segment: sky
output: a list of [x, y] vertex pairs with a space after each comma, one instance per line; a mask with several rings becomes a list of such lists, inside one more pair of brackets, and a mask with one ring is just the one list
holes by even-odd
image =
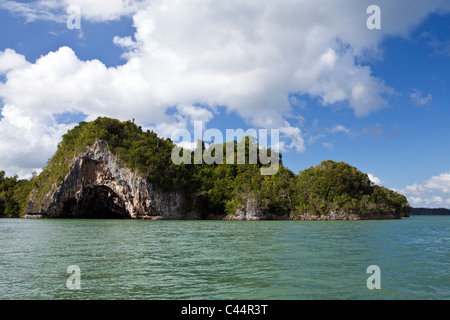
[[[373, 182], [405, 194], [413, 207], [450, 207], [450, 0], [400, 0], [394, 1], [336, 0], [139, 0], [46, 0], [24, 1], [0, 0], [0, 170], [26, 179], [34, 171], [40, 171], [55, 151], [62, 135], [81, 121], [91, 121], [100, 116], [131, 120], [169, 139], [177, 129], [193, 130], [194, 121], [202, 121], [205, 129], [216, 128], [225, 134], [225, 129], [279, 129], [283, 164], [296, 173], [326, 160], [344, 161], [368, 174]], [[369, 9], [372, 4], [379, 7], [379, 16]], [[379, 22], [379, 28], [369, 28], [372, 22]]]

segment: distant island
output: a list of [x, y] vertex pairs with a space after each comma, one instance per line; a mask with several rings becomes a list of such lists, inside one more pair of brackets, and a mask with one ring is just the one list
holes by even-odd
[[[41, 173], [28, 181], [5, 177], [4, 172], [0, 172], [0, 217], [55, 218], [115, 218], [138, 219], [208, 219], [253, 220], [281, 219], [290, 220], [339, 220], [398, 219], [410, 216], [411, 208], [405, 196], [371, 182], [367, 174], [346, 163], [329, 160], [295, 174], [283, 165], [281, 154], [274, 153], [279, 159], [279, 170], [275, 175], [265, 176], [260, 174], [260, 169], [265, 166], [259, 161], [251, 165], [248, 160], [243, 164], [174, 164], [171, 158], [175, 145], [170, 139], [161, 139], [152, 131], [144, 131], [132, 121], [121, 121], [108, 118], [99, 118], [91, 122], [82, 122], [64, 135], [55, 153]], [[263, 149], [253, 137], [245, 137], [240, 141], [231, 141], [218, 145], [210, 144], [207, 148], [205, 142], [199, 141], [197, 147], [202, 152], [212, 151], [212, 147], [225, 149], [231, 145], [235, 158], [238, 150], [244, 150], [247, 160], [250, 148]], [[184, 151], [193, 158], [195, 153], [189, 149]], [[270, 155], [272, 150], [263, 150]]]
[[442, 208], [412, 208], [411, 215], [450, 215], [450, 209]]

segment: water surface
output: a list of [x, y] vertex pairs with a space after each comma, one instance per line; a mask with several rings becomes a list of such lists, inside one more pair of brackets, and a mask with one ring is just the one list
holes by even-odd
[[[450, 254], [450, 217], [428, 216], [416, 216], [407, 219], [378, 221], [145, 221], [123, 220], [46, 220], [0, 219], [0, 299], [266, 299], [450, 299]], [[381, 268], [381, 290], [369, 290], [365, 282], [369, 276], [366, 271], [371, 264]], [[81, 269], [81, 290], [69, 290], [66, 285], [68, 277], [67, 266], [76, 265]]]

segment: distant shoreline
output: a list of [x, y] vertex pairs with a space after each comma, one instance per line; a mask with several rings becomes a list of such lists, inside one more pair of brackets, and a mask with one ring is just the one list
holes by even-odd
[[[450, 209], [442, 208], [412, 208], [411, 216], [450, 216]], [[267, 220], [292, 220], [315, 221], [334, 221], [343, 220], [341, 221], [350, 220], [393, 220], [391, 219], [357, 219], [324, 219], [318, 218], [314, 219], [310, 216], [308, 220], [306, 217], [294, 219], [286, 217], [280, 217], [276, 218], [272, 217], [269, 219], [254, 219], [262, 221]], [[191, 219], [194, 220], [232, 220], [251, 221], [247, 219], [238, 219], [230, 217], [219, 217], [214, 219], [210, 218], [202, 219]], [[19, 218], [26, 219], [50, 219], [52, 218], [47, 218], [40, 215], [26, 215]], [[169, 219], [136, 219], [139, 220], [171, 220]], [[173, 219], [176, 220], [192, 220], [190, 219]], [[2, 218], [8, 218], [7, 216]], [[69, 219], [74, 219], [73, 217]]]
[[[346, 221], [369, 220], [398, 220], [409, 217], [409, 215], [399, 216], [391, 214], [385, 215], [376, 215], [372, 214], [364, 216], [354, 215], [356, 214], [344, 215], [346, 214], [341, 215], [333, 213], [329, 215], [300, 215], [290, 216], [282, 215], [280, 216], [272, 214], [248, 217], [244, 215], [223, 215], [215, 216], [211, 215], [207, 217], [202, 218], [199, 216], [187, 216], [179, 218], [173, 218], [161, 216], [150, 216], [134, 218], [112, 218], [110, 219], [125, 220], [166, 220], [179, 221], [194, 220], [198, 221], [202, 220], [245, 221], [318, 221]], [[99, 218], [91, 217], [93, 218], [79, 217], [57, 217], [45, 216], [41, 214], [30, 214], [19, 217], [22, 219], [64, 219], [68, 220], [87, 219], [105, 219], [103, 218]]]
[[[450, 216], [450, 209], [442, 208], [412, 208], [412, 212], [411, 212], [410, 216]], [[311, 220], [322, 221], [326, 220], [330, 221], [337, 220], [379, 220], [379, 218], [371, 219], [327, 219], [316, 217], [307, 217], [309, 218], [302, 217], [298, 217], [293, 219], [288, 217], [272, 217], [268, 219], [254, 219], [257, 220]], [[26, 215], [19, 218], [26, 219], [49, 219], [40, 215]], [[238, 219], [231, 217], [220, 217], [215, 219], [209, 218], [203, 220], [238, 220], [248, 221], [248, 219]], [[189, 219], [174, 219], [177, 220], [191, 220]], [[157, 219], [147, 219], [149, 220], [161, 220]], [[4, 218], [13, 218], [11, 217], [1, 217]], [[203, 219], [192, 219], [195, 220], [201, 220]], [[388, 217], [386, 220], [390, 220]], [[160, 219], [163, 220], [167, 219]]]
[[417, 215], [428, 215], [441, 216], [445, 216], [450, 215], [450, 209], [442, 208], [412, 208], [411, 215], [412, 216]]

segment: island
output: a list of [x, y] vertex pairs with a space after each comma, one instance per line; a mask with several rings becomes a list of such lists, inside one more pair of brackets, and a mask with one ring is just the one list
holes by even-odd
[[[282, 154], [272, 154], [270, 149], [264, 151], [279, 158], [279, 167], [275, 175], [260, 175], [260, 169], [266, 165], [259, 161], [255, 164], [205, 164], [175, 164], [170, 156], [176, 145], [169, 139], [162, 139], [152, 131], [145, 131], [133, 122], [100, 117], [90, 122], [82, 122], [64, 135], [55, 153], [41, 173], [28, 180], [20, 180], [16, 177], [5, 177], [4, 171], [0, 173], [0, 217], [54, 218], [163, 219], [289, 220], [351, 220], [398, 219], [410, 216], [411, 208], [405, 196], [371, 182], [367, 174], [346, 163], [329, 160], [295, 174], [282, 164]], [[246, 137], [240, 141], [229, 141], [221, 145], [224, 149], [231, 144], [235, 156], [239, 150], [245, 150], [246, 157], [251, 147], [262, 148], [253, 137]], [[203, 152], [211, 148], [213, 144], [206, 145], [204, 141], [198, 141], [197, 147]], [[184, 149], [193, 157], [194, 151]]]

